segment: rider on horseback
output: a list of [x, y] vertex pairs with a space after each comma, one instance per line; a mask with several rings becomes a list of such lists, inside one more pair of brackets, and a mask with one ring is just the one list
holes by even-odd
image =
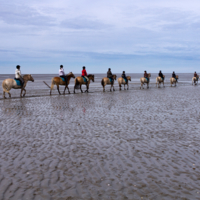
[[164, 77], [162, 71], [161, 73], [161, 69], [158, 75], [158, 76], [162, 78], [163, 81], [164, 79]]
[[198, 74], [196, 72], [195, 70], [194, 77], [196, 77], [197, 81], [198, 79]]
[[67, 84], [67, 78], [64, 71], [63, 66], [64, 65], [60, 65], [59, 76], [63, 78], [64, 78], [65, 82], [66, 86]]
[[178, 81], [178, 80], [174, 71], [173, 70], [172, 77], [173, 79], [174, 77], [177, 83]]
[[89, 80], [87, 76], [87, 73], [85, 69], [85, 66], [83, 66], [82, 75], [82, 77], [86, 79], [86, 86], [87, 84], [87, 83]]
[[125, 71], [123, 71], [122, 76], [122, 78], [124, 78], [126, 83], [128, 83], [127, 77], [125, 73]]
[[113, 76], [110, 68], [109, 67], [107, 74], [107, 78], [111, 79], [112, 84], [114, 80], [113, 81]]
[[15, 75], [15, 80], [19, 80], [21, 84], [22, 88], [24, 84], [24, 81], [22, 77], [20, 69], [20, 65], [18, 65], [16, 66]]
[[147, 80], [147, 83], [149, 81], [149, 77], [148, 76], [147, 71], [144, 71], [144, 78], [148, 79]]

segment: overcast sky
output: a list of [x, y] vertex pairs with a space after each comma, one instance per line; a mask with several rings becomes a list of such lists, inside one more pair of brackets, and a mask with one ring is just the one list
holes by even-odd
[[14, 73], [16, 65], [21, 65], [22, 73], [57, 73], [60, 64], [63, 64], [66, 72], [71, 71], [75, 73], [81, 72], [82, 66], [85, 65], [89, 73], [106, 73], [108, 67], [112, 68], [112, 72], [120, 72], [124, 70], [128, 73], [141, 72], [145, 70], [152, 73], [161, 69], [164, 72], [170, 72], [174, 70], [177, 72], [192, 72], [200, 70], [200, 0], [170, 0], [166, 1], [158, 0], [142, 0], [138, 1], [132, 0], [103, 0], [99, 1], [85, 0], [8, 0], [10, 1], [0, 0], [0, 63], [1, 73]]

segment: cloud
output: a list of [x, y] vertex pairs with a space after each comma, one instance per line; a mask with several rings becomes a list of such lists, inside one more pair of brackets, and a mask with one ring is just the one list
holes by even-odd
[[190, 58], [191, 63], [193, 59], [195, 64], [199, 62], [200, 46], [199, 30], [200, 26], [200, 13], [199, 15], [200, 4], [195, 0], [188, 1], [182, 0], [170, 0], [166, 2], [155, 0], [149, 1], [145, 0], [137, 1], [119, 0], [101, 1], [81, 0], [83, 1], [46, 0], [42, 1], [32, 0], [27, 1], [23, 0], [16, 1], [12, 0], [2, 3], [0, 9], [0, 36], [1, 40], [0, 49], [1, 49], [0, 60], [5, 63], [7, 59], [11, 62], [27, 60], [26, 61], [31, 63], [36, 62], [48, 63], [46, 67], [48, 68], [50, 59], [52, 63], [69, 58], [70, 62], [79, 63], [81, 60], [89, 62], [98, 61], [102, 60], [102, 63], [111, 62], [116, 65], [116, 60], [129, 60], [128, 66], [137, 56], [142, 65], [148, 64], [143, 58], [150, 56], [153, 63], [157, 62], [152, 60], [160, 57], [173, 60], [178, 65], [176, 58], [180, 60], [180, 65], [182, 64], [181, 59]]

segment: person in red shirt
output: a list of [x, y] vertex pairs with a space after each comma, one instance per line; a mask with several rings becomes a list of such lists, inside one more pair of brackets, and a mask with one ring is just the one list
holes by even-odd
[[82, 78], [83, 77], [87, 80], [86, 85], [89, 80], [87, 76], [87, 72], [86, 71], [85, 66], [83, 66], [82, 74]]

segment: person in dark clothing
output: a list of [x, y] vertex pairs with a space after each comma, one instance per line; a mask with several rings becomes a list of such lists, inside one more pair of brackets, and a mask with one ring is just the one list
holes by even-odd
[[111, 79], [111, 80], [113, 84], [114, 79], [113, 81], [113, 76], [110, 68], [109, 67], [107, 74], [107, 78]]
[[67, 78], [64, 71], [63, 66], [64, 65], [60, 65], [59, 76], [63, 78], [64, 78], [65, 82], [66, 86], [67, 84]]
[[123, 71], [122, 76], [122, 78], [124, 78], [127, 84], [127, 81], [128, 83], [127, 77], [125, 73], [125, 71]]
[[144, 70], [144, 78], [148, 79], [146, 80], [149, 81], [148, 75], [146, 70], [145, 72]]
[[20, 69], [20, 65], [17, 65], [16, 67], [15, 76], [15, 80], [19, 80], [22, 87], [23, 87], [24, 83], [24, 82]]
[[160, 77], [164, 80], [164, 77], [162, 71], [161, 73], [161, 69], [158, 75]]
[[194, 77], [196, 77], [197, 79], [198, 80], [198, 75], [195, 70]]
[[173, 78], [175, 78], [178, 83], [178, 80], [177, 80], [175, 72], [173, 70], [172, 77]]

